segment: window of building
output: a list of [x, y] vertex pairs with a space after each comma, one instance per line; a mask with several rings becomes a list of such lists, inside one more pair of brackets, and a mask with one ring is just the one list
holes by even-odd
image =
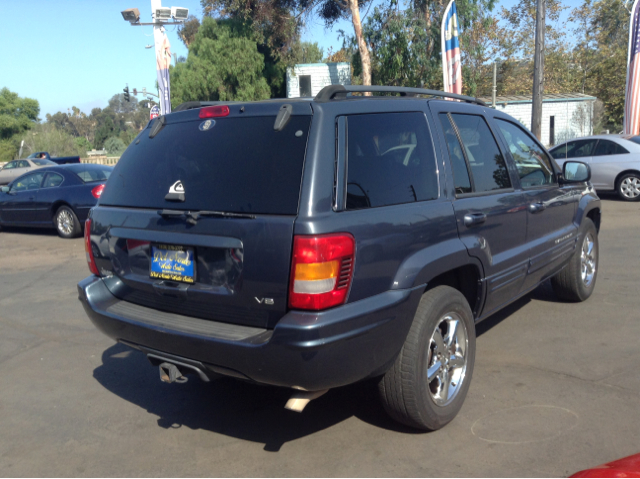
[[405, 113], [356, 115], [347, 116], [347, 195], [346, 206], [348, 210], [399, 204], [434, 199], [438, 197], [438, 185], [436, 164], [431, 136], [423, 113]]
[[555, 143], [555, 116], [550, 116], [549, 125], [549, 145], [554, 145]]
[[310, 97], [312, 96], [311, 85], [311, 76], [309, 75], [300, 75], [299, 77], [300, 97]]

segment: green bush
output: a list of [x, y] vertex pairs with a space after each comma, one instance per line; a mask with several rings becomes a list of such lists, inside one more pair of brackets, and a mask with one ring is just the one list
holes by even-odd
[[104, 143], [104, 147], [110, 155], [116, 155], [122, 152], [126, 149], [126, 145], [120, 138], [116, 137], [111, 137], [106, 139]]

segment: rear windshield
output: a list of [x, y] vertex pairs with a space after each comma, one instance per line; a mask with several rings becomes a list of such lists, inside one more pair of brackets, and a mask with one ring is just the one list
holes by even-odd
[[84, 183], [99, 181], [106, 181], [111, 174], [114, 168], [105, 166], [103, 168], [97, 167], [99, 168], [75, 168], [71, 169]]
[[35, 165], [40, 166], [45, 166], [54, 165], [55, 167], [56, 163], [55, 162], [45, 159], [33, 159], [32, 161]]
[[[118, 206], [274, 214], [297, 214], [302, 171], [311, 116], [293, 116], [282, 131], [274, 131], [274, 117], [226, 118], [183, 122], [166, 125], [153, 139], [149, 138], [148, 129], [139, 136], [139, 140], [131, 144], [119, 161], [101, 196], [100, 204]], [[168, 190], [180, 182], [182, 183], [185, 202], [165, 201]]]

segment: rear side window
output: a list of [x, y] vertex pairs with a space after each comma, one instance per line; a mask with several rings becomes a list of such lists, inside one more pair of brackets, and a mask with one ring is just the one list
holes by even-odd
[[614, 142], [609, 140], [605, 140], [601, 139], [598, 143], [595, 151], [594, 156], [615, 155], [620, 154], [624, 154], [629, 153], [625, 148], [618, 144]]
[[63, 177], [60, 175], [56, 173], [48, 173], [46, 177], [42, 187], [45, 188], [49, 188], [58, 187], [63, 181]]
[[[264, 117], [226, 118], [169, 123], [153, 138], [149, 138], [148, 129], [139, 136], [139, 140], [130, 145], [117, 164], [101, 196], [100, 203], [105, 205], [217, 211], [291, 215], [297, 213], [302, 173], [311, 116], [293, 116], [282, 131], [274, 131], [275, 116]], [[185, 202], [166, 201], [165, 197], [176, 182], [182, 182]]]
[[521, 183], [523, 188], [530, 187], [551, 185], [555, 183], [554, 171], [546, 154], [529, 134], [520, 127], [505, 120], [495, 119], [506, 141], [517, 168]]
[[461, 114], [450, 114], [457, 128], [463, 147], [463, 151], [471, 171], [474, 192], [478, 193], [510, 188], [511, 184], [506, 164], [490, 129], [482, 116]]
[[438, 197], [438, 185], [436, 165], [432, 141], [424, 114], [417, 112], [406, 113], [354, 115], [347, 117], [347, 209], [349, 210], [430, 200]]
[[35, 165], [40, 166], [55, 166], [56, 164], [55, 162], [45, 159], [33, 159], [32, 161]]
[[468, 168], [459, 142], [454, 129], [447, 114], [441, 113], [439, 116], [444, 132], [450, 160], [453, 172], [454, 183], [456, 194], [472, 193], [472, 188]]

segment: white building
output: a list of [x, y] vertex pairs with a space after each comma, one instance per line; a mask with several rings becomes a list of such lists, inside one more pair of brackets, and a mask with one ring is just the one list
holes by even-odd
[[[567, 93], [565, 94], [549, 94], [543, 95], [542, 119], [542, 143], [547, 146], [551, 146], [569, 139], [593, 134], [593, 109], [596, 98], [588, 95], [577, 93]], [[531, 128], [532, 98], [528, 96], [515, 96], [496, 96], [496, 109], [504, 112], [514, 117], [529, 129]], [[482, 97], [481, 99], [490, 106], [492, 101], [491, 97]]]
[[326, 86], [335, 84], [351, 85], [351, 76], [350, 63], [346, 62], [335, 62], [331, 63], [297, 64], [293, 68], [288, 68], [286, 77], [287, 83], [287, 98], [302, 97], [314, 97], [320, 90]]

